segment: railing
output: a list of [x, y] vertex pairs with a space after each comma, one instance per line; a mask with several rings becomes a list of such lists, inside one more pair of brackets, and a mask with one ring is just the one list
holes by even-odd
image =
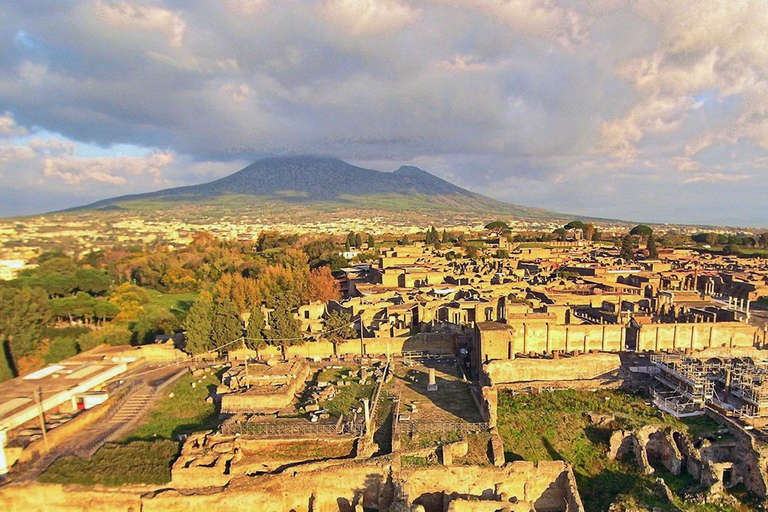
[[446, 433], [450, 432], [469, 433], [475, 433], [484, 432], [490, 430], [490, 424], [486, 422], [475, 423], [456, 421], [447, 421], [443, 422], [435, 421], [421, 421], [417, 422], [407, 421], [400, 421], [396, 427], [398, 432], [402, 434], [427, 433]]
[[345, 422], [340, 424], [336, 422], [315, 423], [307, 422], [253, 422], [236, 421], [227, 422], [221, 426], [221, 433], [225, 435], [244, 435], [265, 438], [291, 436], [313, 436], [362, 435], [364, 428], [364, 423]]

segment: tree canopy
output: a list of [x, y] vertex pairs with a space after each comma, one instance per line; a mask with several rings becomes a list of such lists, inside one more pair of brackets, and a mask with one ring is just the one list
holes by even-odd
[[635, 236], [639, 236], [644, 238], [649, 236], [653, 233], [653, 229], [645, 224], [640, 224], [630, 229], [630, 234]]
[[490, 232], [496, 235], [500, 236], [507, 233], [511, 231], [509, 226], [505, 222], [498, 220], [489, 223], [485, 225], [485, 229]]

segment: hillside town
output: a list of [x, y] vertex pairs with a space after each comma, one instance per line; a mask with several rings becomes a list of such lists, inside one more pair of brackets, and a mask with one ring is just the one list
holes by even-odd
[[[1, 497], [15, 510], [52, 506], [64, 510], [85, 498], [101, 510], [215, 508], [247, 498], [261, 505], [248, 510], [515, 511], [667, 510], [693, 500], [721, 510], [749, 510], [768, 493], [768, 262], [725, 251], [657, 246], [653, 228], [640, 225], [610, 241], [594, 235], [595, 227], [574, 220], [547, 242], [521, 242], [510, 226], [498, 220], [469, 235], [431, 229], [387, 243], [353, 233], [322, 246], [334, 262], [332, 274], [308, 271], [306, 285], [270, 285], [273, 273], [299, 280], [299, 266], [253, 269], [246, 256], [239, 277], [221, 277], [210, 292], [193, 296], [178, 327], [139, 338], [107, 336], [126, 314], [127, 295], [142, 293], [117, 284], [91, 285], [92, 298], [77, 291], [83, 308], [94, 301], [118, 306], [100, 322], [52, 297], [57, 329], [85, 328], [78, 354], [44, 364], [0, 384]], [[85, 281], [86, 272], [61, 254], [25, 269], [28, 275], [7, 283], [49, 287], [51, 267]], [[573, 409], [549, 410], [572, 428], [564, 440], [551, 432], [539, 435], [526, 416], [544, 413], [564, 399]], [[156, 454], [168, 450], [157, 466], [145, 455], [147, 479], [118, 463], [144, 444]], [[208, 259], [227, 243], [196, 233], [190, 247]], [[263, 237], [251, 252], [295, 258], [300, 254], [286, 244], [275, 250]], [[585, 443], [593, 461], [588, 466], [572, 452], [575, 441]], [[623, 476], [606, 489], [599, 483], [608, 470]], [[63, 493], [44, 494], [48, 485], [65, 485]], [[15, 367], [35, 362], [29, 357], [11, 360]], [[177, 408], [206, 411], [190, 418]], [[178, 258], [170, 247], [162, 247], [164, 258]], [[147, 484], [173, 490], [146, 492]], [[313, 244], [300, 253], [311, 261]], [[527, 408], [543, 399], [552, 405]], [[634, 508], [640, 498], [650, 508]], [[28, 492], [45, 482], [42, 493]], [[280, 299], [290, 289], [297, 296]]]

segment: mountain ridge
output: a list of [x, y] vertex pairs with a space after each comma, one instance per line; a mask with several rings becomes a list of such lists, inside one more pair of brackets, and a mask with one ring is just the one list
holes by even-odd
[[337, 158], [314, 156], [292, 156], [288, 157], [271, 157], [260, 159], [232, 174], [206, 183], [177, 187], [151, 192], [109, 198], [64, 211], [116, 209], [133, 201], [156, 201], [160, 203], [187, 202], [204, 202], [228, 196], [255, 196], [271, 202], [302, 203], [377, 204], [377, 199], [386, 197], [387, 208], [397, 210], [398, 198], [403, 198], [403, 209], [413, 208], [414, 203], [423, 203], [423, 208], [455, 208], [537, 218], [565, 218], [570, 216], [537, 208], [506, 203], [460, 187], [417, 167], [405, 165], [390, 173], [355, 166]]

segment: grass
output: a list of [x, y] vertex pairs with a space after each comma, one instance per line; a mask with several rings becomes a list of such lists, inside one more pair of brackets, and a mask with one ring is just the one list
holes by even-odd
[[192, 305], [199, 295], [199, 292], [193, 292], [174, 294], [164, 294], [155, 290], [147, 290], [151, 300], [149, 306], [158, 306], [166, 309], [178, 317], [186, 315]]
[[71, 456], [58, 459], [39, 477], [39, 481], [47, 483], [115, 486], [131, 484], [164, 484], [170, 481], [171, 475], [170, 471], [172, 462], [179, 453], [179, 443], [168, 440], [159, 441], [137, 441], [126, 444], [108, 444], [103, 447], [89, 460]]
[[339, 417], [342, 415], [348, 416], [352, 410], [361, 406], [361, 399], [366, 398], [371, 398], [375, 384], [374, 378], [369, 378], [367, 384], [363, 385], [359, 384], [356, 376], [356, 372], [352, 368], [343, 368], [339, 369], [327, 369], [318, 373], [316, 381], [334, 382], [342, 380], [342, 375], [346, 375], [350, 369], [353, 370], [352, 377], [346, 377], [350, 383], [348, 386], [338, 387], [336, 394], [332, 400], [320, 402], [321, 408], [326, 409], [333, 417]]
[[[205, 402], [206, 397], [210, 395], [210, 388], [218, 386], [220, 382], [219, 376], [209, 373], [204, 380], [202, 376], [194, 377], [188, 373], [183, 376], [172, 385], [167, 395], [158, 401], [149, 413], [145, 422], [127, 436], [123, 441], [158, 439], [178, 439], [178, 436], [196, 431], [212, 429], [218, 425], [218, 412], [214, 404]], [[190, 385], [194, 382], [196, 384], [194, 388]]]
[[[173, 397], [166, 396], [158, 401], [148, 415], [146, 421], [123, 439], [121, 443], [110, 443], [98, 450], [90, 460], [72, 456], [59, 459], [38, 478], [41, 482], [69, 484], [117, 486], [129, 484], [163, 484], [170, 481], [170, 469], [180, 450], [179, 435], [214, 428], [219, 420], [215, 405], [204, 402], [209, 393], [208, 387], [220, 384], [219, 376], [210, 374], [198, 384], [198, 378], [187, 373], [172, 385], [168, 393], [173, 393]], [[197, 385], [192, 388], [192, 381]]]
[[[613, 501], [618, 499], [629, 504], [643, 503], [647, 506], [659, 506], [652, 487], [656, 476], [642, 475], [634, 461], [617, 460], [609, 461], [605, 456], [611, 431], [591, 426], [584, 413], [612, 414], [617, 417], [617, 428], [634, 429], [649, 424], [675, 428], [691, 436], [712, 435], [718, 428], [718, 424], [709, 418], [699, 417], [683, 421], [659, 412], [655, 407], [646, 405], [644, 400], [618, 391], [603, 390], [596, 392], [567, 390], [543, 393], [536, 395], [516, 395], [501, 393], [499, 399], [499, 433], [504, 443], [506, 460], [565, 460], [572, 465], [586, 510], [597, 512], [607, 511]], [[715, 511], [720, 509], [680, 503], [679, 508], [692, 511]], [[669, 486], [678, 493], [689, 490], [691, 481]]]

